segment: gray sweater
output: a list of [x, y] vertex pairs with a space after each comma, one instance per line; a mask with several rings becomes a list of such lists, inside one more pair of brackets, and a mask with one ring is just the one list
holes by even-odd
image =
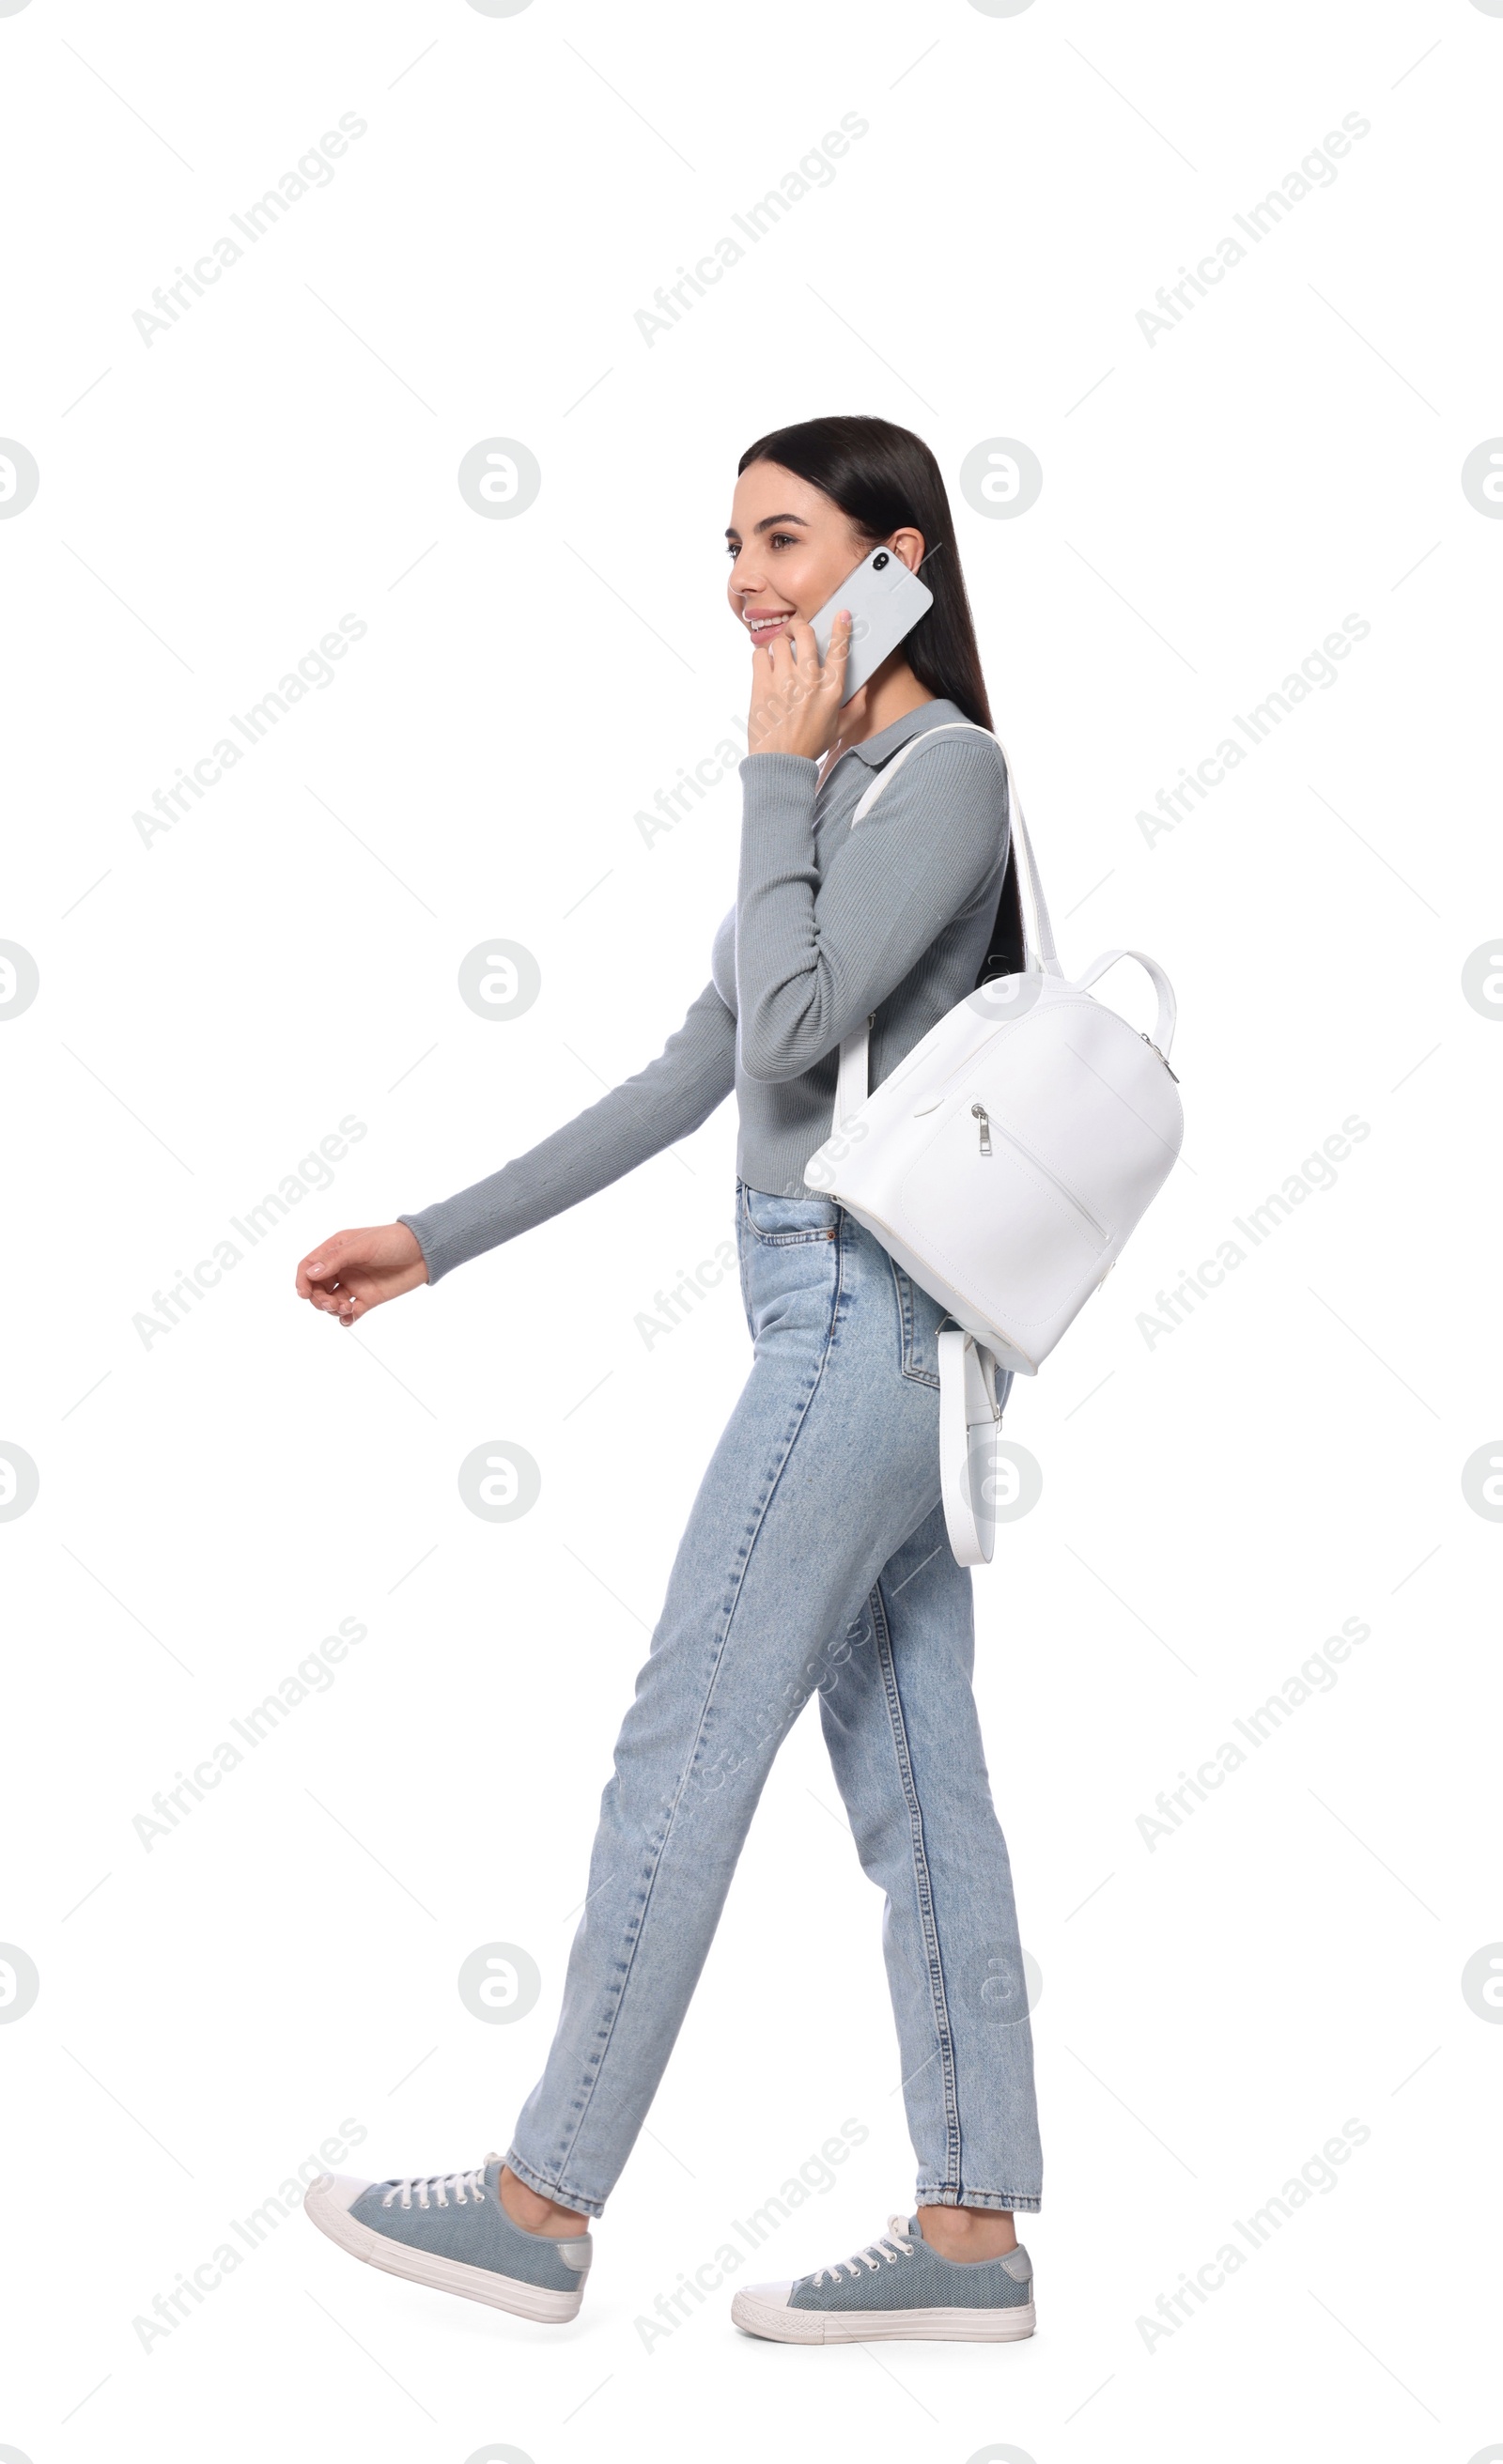
[[818, 789], [815, 760], [780, 753], [751, 755], [740, 763], [743, 806], [737, 903], [715, 933], [709, 980], [658, 1057], [537, 1145], [465, 1191], [399, 1219], [415, 1232], [433, 1283], [452, 1268], [566, 1210], [698, 1128], [734, 1089], [739, 1106], [738, 1177], [754, 1189], [802, 1197], [804, 1165], [830, 1134], [840, 1040], [873, 1011], [870, 1084], [878, 1085], [939, 1018], [973, 989], [997, 909], [1008, 845], [1006, 771], [998, 746], [980, 736], [952, 736], [910, 757], [854, 832], [851, 817], [874, 774], [909, 737], [965, 715], [949, 700], [936, 698], [846, 752]]

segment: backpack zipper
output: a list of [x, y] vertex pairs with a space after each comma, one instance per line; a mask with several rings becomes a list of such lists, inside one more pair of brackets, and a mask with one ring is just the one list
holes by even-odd
[[[1085, 1205], [1072, 1189], [1044, 1162], [1027, 1143], [999, 1122], [996, 1126], [998, 1133], [1023, 1156], [1056, 1191], [1096, 1234], [1104, 1244], [1110, 1241], [1111, 1235]], [[987, 1157], [992, 1154], [991, 1135], [993, 1125], [984, 1106], [975, 1100], [969, 1109], [979, 1122], [979, 1153]]]

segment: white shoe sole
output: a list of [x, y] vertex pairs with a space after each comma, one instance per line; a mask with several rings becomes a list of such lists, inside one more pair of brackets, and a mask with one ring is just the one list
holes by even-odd
[[816, 2311], [765, 2302], [748, 2291], [740, 2291], [732, 2301], [733, 2323], [753, 2336], [791, 2343], [824, 2344], [886, 2340], [921, 2341], [1010, 2341], [1026, 2339], [1035, 2331], [1035, 2311], [1033, 2302], [996, 2309], [956, 2307], [879, 2311]]
[[583, 2289], [561, 2291], [545, 2289], [394, 2241], [359, 2222], [337, 2200], [312, 2188], [304, 2197], [304, 2210], [311, 2222], [325, 2235], [355, 2257], [385, 2272], [538, 2321], [563, 2323], [575, 2318], [583, 2302]]

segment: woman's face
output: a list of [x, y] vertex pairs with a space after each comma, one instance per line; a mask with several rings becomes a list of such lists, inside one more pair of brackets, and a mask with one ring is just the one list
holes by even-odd
[[[732, 560], [727, 593], [731, 609], [754, 644], [766, 644], [785, 629], [790, 616], [811, 620], [875, 543], [865, 540], [846, 514], [827, 495], [774, 463], [763, 460], [754, 463], [738, 478], [727, 539]], [[913, 570], [924, 552], [918, 533], [899, 531], [890, 543]]]

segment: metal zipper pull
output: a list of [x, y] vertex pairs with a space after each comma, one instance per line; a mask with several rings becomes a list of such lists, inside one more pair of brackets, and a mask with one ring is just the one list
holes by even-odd
[[1140, 1030], [1141, 1038], [1158, 1056], [1176, 1084], [1182, 1083], [1167, 1061], [1166, 1057], [1147, 1034], [1146, 1031]]
[[978, 1101], [972, 1104], [970, 1108], [972, 1114], [979, 1119], [980, 1127], [980, 1155], [990, 1155], [992, 1152], [990, 1137], [988, 1115], [984, 1107]]

